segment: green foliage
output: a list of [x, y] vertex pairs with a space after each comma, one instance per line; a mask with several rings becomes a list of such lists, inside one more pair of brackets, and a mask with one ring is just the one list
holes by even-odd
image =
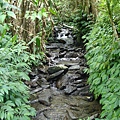
[[[2, 21], [0, 21], [0, 120], [30, 120], [30, 117], [35, 115], [35, 111], [29, 104], [29, 88], [24, 84], [23, 80], [30, 80], [28, 73], [31, 71], [30, 66], [36, 58], [37, 57], [33, 55], [28, 52], [27, 51], [28, 47], [26, 46], [25, 42], [21, 41], [18, 41], [18, 39], [17, 35], [11, 36], [8, 31], [9, 29], [9, 25], [4, 21], [8, 18], [6, 17], [11, 17], [11, 15], [14, 19], [15, 17], [14, 13], [10, 11], [8, 12], [9, 9], [8, 9], [10, 5], [6, 2], [2, 1], [0, 4], [1, 6], [0, 17]], [[14, 6], [11, 7], [14, 8]]]
[[14, 44], [10, 41], [5, 44], [6, 45], [3, 49], [3, 47], [0, 48], [0, 119], [3, 120], [3, 119], [8, 120], [21, 120], [19, 119], [29, 120], [29, 116], [35, 115], [35, 110], [28, 105], [27, 106], [28, 102], [29, 94], [29, 90], [25, 84], [21, 81], [24, 80], [30, 80], [28, 74], [29, 71], [30, 73], [30, 66], [28, 66], [32, 63], [30, 62], [31, 56], [28, 52], [25, 51], [27, 47], [23, 44], [25, 43], [16, 43], [16, 45], [12, 45]]
[[16, 43], [14, 46], [13, 43], [10, 41], [8, 41], [5, 45], [5, 47], [0, 47], [0, 119], [3, 120], [3, 119], [8, 120], [21, 120], [19, 119], [29, 120], [29, 116], [31, 116], [35, 115], [35, 110], [28, 105], [29, 91], [29, 90], [25, 84], [21, 81], [23, 80], [30, 80], [28, 74], [29, 71], [30, 73], [30, 66], [28, 65], [31, 65], [31, 55], [27, 52], [26, 51], [27, 47], [24, 45], [24, 41], [23, 43]]
[[[100, 103], [101, 103], [103, 107], [102, 106], [101, 120], [103, 119], [108, 120], [119, 120], [120, 116], [120, 71], [120, 39], [116, 40], [116, 39], [113, 33], [114, 33], [114, 30], [112, 24], [111, 25], [109, 14], [106, 13], [108, 12], [100, 12], [100, 15], [99, 15], [95, 25], [94, 25], [92, 30], [91, 31], [88, 36], [86, 36], [87, 41], [86, 46], [87, 53], [85, 56], [87, 60], [87, 63], [89, 66], [88, 70], [86, 70], [88, 74], [89, 72], [89, 77], [88, 81], [91, 87], [91, 91], [94, 92], [96, 98], [100, 96], [101, 96], [101, 98]], [[118, 26], [118, 24], [120, 21], [116, 21], [116, 26]], [[114, 14], [114, 13], [115, 12], [111, 13]]]

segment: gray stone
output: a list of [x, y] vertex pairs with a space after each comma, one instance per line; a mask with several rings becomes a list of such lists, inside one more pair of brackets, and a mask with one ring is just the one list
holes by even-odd
[[36, 88], [36, 89], [31, 91], [30, 94], [33, 94], [42, 90], [41, 86], [40, 88]]
[[50, 46], [46, 45], [46, 49], [57, 49], [57, 46]]
[[56, 84], [57, 88], [62, 90], [62, 88], [63, 90], [69, 81], [69, 74], [66, 74], [60, 78], [57, 82]]
[[34, 118], [32, 119], [35, 120], [47, 120], [47, 118], [45, 117], [43, 113], [42, 113], [38, 115]]
[[75, 115], [75, 110], [73, 113], [72, 110], [67, 110], [68, 114], [72, 120], [78, 120], [78, 115]]
[[72, 66], [68, 69], [71, 70], [76, 70], [80, 69], [80, 65], [75, 65], [73, 66]]
[[69, 95], [70, 94], [76, 91], [78, 89], [76, 87], [69, 85], [67, 85], [65, 91], [65, 93]]
[[60, 95], [61, 93], [62, 92], [58, 91], [58, 89], [54, 87], [51, 87], [51, 91], [52, 95], [57, 96], [55, 95]]
[[74, 65], [78, 65], [80, 61], [80, 59], [78, 58], [59, 58], [61, 59], [57, 59], [60, 61], [56, 64], [63, 64], [69, 66]]
[[73, 50], [73, 52], [69, 52], [63, 57], [71, 58], [75, 58], [79, 56], [77, 52], [76, 54]]
[[43, 88], [45, 88], [42, 86], [46, 86], [46, 88], [49, 84], [45, 78], [42, 78], [38, 80], [37, 83], [37, 84]]
[[47, 81], [54, 81], [58, 80], [59, 77], [65, 74], [65, 71], [63, 70], [61, 70], [55, 73], [50, 75], [47, 79]]
[[49, 74], [52, 74], [61, 70], [68, 70], [68, 67], [64, 65], [60, 64], [61, 65], [50, 66], [47, 71], [48, 71]]
[[79, 79], [81, 80], [77, 80], [72, 83], [74, 84], [79, 84], [83, 82], [83, 79]]
[[80, 66], [79, 71], [78, 69], [76, 73], [82, 74], [80, 75], [87, 74], [83, 71], [86, 69], [88, 69], [86, 68], [88, 67]]
[[51, 97], [52, 97], [50, 89], [46, 89], [44, 90], [41, 92], [40, 92], [38, 96], [39, 102], [47, 106], [49, 106], [51, 104], [50, 101]]

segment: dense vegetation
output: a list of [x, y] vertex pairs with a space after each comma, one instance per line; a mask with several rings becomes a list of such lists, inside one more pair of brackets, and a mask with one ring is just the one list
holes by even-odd
[[120, 29], [119, 13], [120, 7], [120, 3], [116, 1], [111, 1], [111, 2], [106, 0], [106, 3], [105, 1], [101, 2], [100, 6], [99, 7], [101, 11], [100, 12], [97, 18], [96, 22], [93, 26], [93, 27], [88, 36], [84, 36], [87, 40], [86, 46], [87, 52], [86, 56], [88, 65], [89, 65], [89, 69], [86, 71], [89, 73], [89, 77], [88, 81], [91, 86], [91, 91], [94, 92], [96, 98], [100, 97], [100, 102], [102, 105], [102, 109], [101, 118], [107, 120], [119, 120], [120, 116], [120, 85], [119, 87], [120, 81], [120, 41], [119, 37]]
[[[35, 62], [37, 56], [28, 52], [27, 51], [28, 47], [25, 42], [26, 41], [19, 40], [18, 36], [16, 35], [11, 36], [10, 28], [11, 24], [6, 20], [9, 19], [11, 17], [15, 18], [16, 17], [14, 13], [15, 12], [10, 11], [10, 9], [17, 9], [16, 7], [11, 5], [4, 1], [0, 2], [1, 11], [0, 12], [0, 120], [30, 120], [30, 117], [35, 115], [35, 110], [29, 106], [29, 88], [25, 85], [23, 81], [28, 80], [30, 80], [28, 74], [31, 70], [30, 67], [32, 64], [36, 64], [36, 60]], [[39, 59], [39, 63], [40, 61], [42, 59]]]
[[24, 84], [26, 80], [30, 80], [28, 75], [33, 65], [40, 65], [45, 56], [45, 43], [51, 32], [54, 24], [59, 24], [64, 23], [70, 26], [74, 26], [74, 30], [77, 37], [77, 42], [80, 43], [84, 40], [86, 47], [86, 55], [87, 63], [89, 67], [86, 71], [89, 75], [88, 83], [89, 83], [91, 87], [91, 91], [94, 92], [95, 97], [100, 99], [100, 103], [102, 104], [102, 111], [101, 115], [99, 119], [108, 120], [119, 120], [120, 116], [120, 89], [119, 85], [120, 81], [120, 38], [119, 40], [120, 32], [120, 4], [119, 0], [102, 0], [97, 3], [96, 0], [86, 0], [86, 3], [82, 0], [68, 1], [54, 0], [33, 0], [30, 2], [26, 0], [19, 0], [14, 3], [13, 1], [1, 0], [0, 3], [0, 120], [30, 120], [31, 117], [35, 115], [35, 110], [29, 106], [29, 88]]

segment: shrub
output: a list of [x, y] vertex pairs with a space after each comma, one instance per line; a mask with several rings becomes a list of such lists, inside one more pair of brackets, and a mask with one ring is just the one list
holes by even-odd
[[23, 80], [30, 80], [28, 73], [31, 71], [30, 66], [33, 62], [33, 60], [36, 60], [36, 56], [27, 52], [27, 47], [25, 42], [23, 41], [18, 41], [18, 39], [17, 35], [11, 36], [9, 32], [9, 24], [5, 23], [5, 19], [12, 16], [15, 17], [15, 14], [11, 11], [9, 11], [9, 6], [10, 6], [7, 2], [1, 1], [0, 4], [1, 8], [2, 8], [0, 12], [0, 120], [30, 120], [30, 117], [35, 115], [35, 111], [34, 108], [30, 107], [29, 102], [29, 88], [24, 84]]
[[24, 84], [22, 80], [29, 80], [29, 78], [28, 74], [31, 70], [30, 69], [30, 54], [27, 52], [26, 51], [27, 47], [24, 44], [24, 42], [18, 43], [16, 43], [16, 45], [11, 46], [12, 43], [9, 40], [9, 45], [8, 42], [7, 42], [5, 47], [1, 47], [0, 50], [0, 119], [3, 120], [27, 120], [31, 119], [28, 117], [35, 115], [35, 111], [33, 108], [32, 109], [28, 103], [29, 95], [29, 91], [28, 87]]
[[87, 60], [87, 63], [89, 66], [88, 70], [86, 70], [89, 75], [88, 82], [90, 85], [91, 91], [94, 92], [96, 98], [99, 98], [97, 97], [101, 96], [100, 103], [102, 104], [102, 108], [101, 119], [110, 120], [119, 120], [120, 116], [120, 72], [120, 39], [116, 40], [114, 36], [113, 37], [113, 32], [112, 27], [109, 21], [108, 16], [104, 15], [98, 16], [98, 19], [96, 23], [93, 27], [93, 28], [89, 34], [90, 35], [86, 37], [87, 41], [86, 46], [87, 53], [85, 56]]

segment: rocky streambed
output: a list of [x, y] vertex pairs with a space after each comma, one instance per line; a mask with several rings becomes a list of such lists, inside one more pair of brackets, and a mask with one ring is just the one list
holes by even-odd
[[91, 119], [92, 120], [99, 115], [101, 108], [100, 104], [95, 100], [93, 95], [90, 91], [89, 89], [89, 85], [87, 83], [87, 77], [88, 77], [84, 72], [83, 70], [87, 67], [86, 65], [86, 61], [84, 57], [85, 52], [83, 48], [81, 47], [76, 47], [74, 44], [74, 40], [72, 36], [69, 32], [68, 28], [65, 28], [60, 31], [53, 41], [49, 41], [46, 45], [46, 54], [49, 60], [45, 63], [44, 67], [37, 67], [35, 71], [30, 73], [30, 76], [31, 80], [29, 84], [31, 88], [31, 106], [32, 106], [36, 109], [37, 113], [35, 117], [31, 119], [34, 120], [78, 120], [84, 118], [90, 117]]

